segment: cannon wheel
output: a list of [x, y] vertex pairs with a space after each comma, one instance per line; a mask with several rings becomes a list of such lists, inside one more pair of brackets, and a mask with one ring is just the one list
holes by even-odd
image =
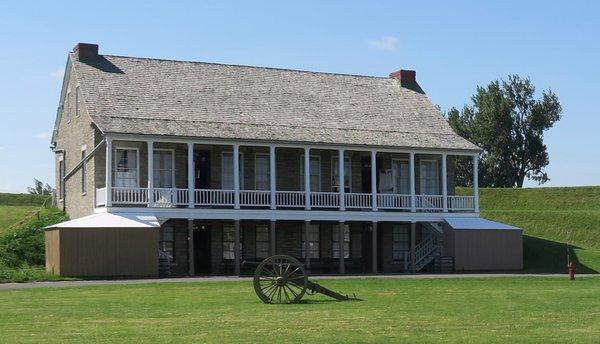
[[254, 275], [254, 288], [256, 293], [263, 302], [268, 303], [296, 303], [301, 300], [306, 291], [308, 278], [305, 272], [303, 265], [295, 258], [285, 255], [275, 255], [267, 258], [258, 265]]

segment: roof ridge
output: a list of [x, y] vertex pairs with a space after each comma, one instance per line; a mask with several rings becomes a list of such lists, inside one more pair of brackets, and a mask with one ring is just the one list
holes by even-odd
[[[293, 128], [316, 129], [326, 129], [341, 130], [370, 132], [389, 133], [418, 134], [447, 135], [457, 135], [452, 133], [434, 132], [422, 132], [416, 133], [409, 131], [399, 131], [375, 129], [349, 128], [344, 128], [328, 127], [320, 125], [321, 126], [309, 126], [291, 125], [269, 124], [270, 127]], [[92, 115], [92, 117], [99, 117], [120, 118], [130, 120], [150, 120], [148, 121], [156, 120], [178, 122], [204, 123], [221, 124], [245, 125], [256, 126], [264, 126], [264, 124], [238, 122], [216, 121], [206, 121], [183, 119], [153, 118], [145, 118], [126, 116], [104, 115]]]
[[118, 55], [106, 54], [101, 54], [98, 56], [111, 57], [133, 59], [144, 60], [148, 60], [164, 62], [186, 63], [193, 64], [199, 64], [219, 66], [223, 66], [258, 69], [282, 71], [302, 73], [317, 74], [322, 75], [343, 76], [374, 79], [387, 80], [395, 80], [385, 76], [377, 76], [346, 73], [340, 73], [317, 71], [304, 70], [300, 69], [274, 67], [250, 65], [237, 64], [221, 63], [215, 62], [195, 61], [172, 59], [160, 58], [142, 57]]

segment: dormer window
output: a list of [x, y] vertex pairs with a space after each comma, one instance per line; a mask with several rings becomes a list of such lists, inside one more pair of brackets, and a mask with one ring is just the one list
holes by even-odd
[[68, 90], [66, 95], [63, 106], [63, 111], [65, 115], [67, 124], [68, 122], [69, 124], [71, 120], [70, 103], [70, 90]]

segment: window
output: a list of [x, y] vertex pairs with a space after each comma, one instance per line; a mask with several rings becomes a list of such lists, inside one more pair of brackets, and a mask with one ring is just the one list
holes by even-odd
[[170, 261], [174, 261], [174, 231], [172, 226], [164, 226], [160, 232], [159, 249], [168, 255]]
[[[234, 190], [233, 167], [233, 152], [222, 152], [222, 189], [229, 190]], [[240, 189], [243, 189], [243, 170], [243, 155], [244, 154], [240, 153], [239, 164], [239, 180]]]
[[[310, 185], [311, 191], [316, 191], [316, 192], [320, 191], [320, 181], [321, 177], [320, 173], [321, 171], [320, 156], [310, 156]], [[304, 183], [304, 157], [302, 154], [301, 158], [300, 169], [300, 180], [301, 190], [305, 190]]]
[[[339, 161], [338, 157], [332, 157], [332, 169], [331, 173], [332, 177], [332, 191], [335, 192], [339, 191]], [[351, 159], [348, 157], [344, 157], [344, 188], [345, 192], [351, 192]]]
[[[339, 258], [340, 251], [339, 228], [339, 224], [333, 226], [333, 233], [332, 252], [333, 258]], [[344, 224], [344, 235], [343, 242], [344, 254], [344, 258], [350, 258], [350, 229], [348, 224]]]
[[[223, 225], [223, 260], [231, 260], [235, 259], [235, 226], [231, 225]], [[241, 230], [240, 233], [240, 238], [239, 249], [242, 253], [242, 245]]]
[[255, 190], [270, 190], [270, 156], [267, 154], [255, 154]]
[[82, 163], [81, 170], [81, 192], [83, 196], [86, 192], [86, 173], [87, 175], [85, 158], [86, 156], [86, 149], [82, 149], [81, 154], [81, 159]]
[[63, 158], [61, 157], [59, 161], [59, 172], [58, 170], [59, 176], [59, 182], [58, 180], [59, 186], [59, 199], [63, 201], [65, 194], [65, 188], [64, 190], [65, 185], [64, 181], [65, 173], [65, 163]]
[[266, 225], [256, 225], [256, 258], [265, 258], [269, 256], [269, 227]]
[[409, 227], [395, 224], [393, 227], [392, 253], [392, 257], [394, 261], [404, 260], [404, 255], [409, 249], [409, 235], [408, 228]]
[[435, 195], [439, 194], [439, 189], [438, 162], [435, 160], [422, 160], [420, 164], [420, 186], [421, 194], [431, 195]]
[[165, 150], [155, 149], [153, 155], [153, 181], [154, 187], [159, 188], [170, 188], [174, 187], [174, 154], [173, 150]]
[[[308, 240], [309, 244], [309, 249], [310, 257], [318, 259], [320, 255], [319, 245], [320, 241], [319, 230], [319, 224], [309, 224], [309, 236]], [[306, 232], [305, 228], [302, 228], [302, 257], [305, 258], [306, 256]]]
[[63, 107], [63, 111], [65, 112], [66, 118], [67, 123], [70, 123], [71, 119], [70, 99], [70, 91], [67, 91], [67, 93], [65, 97]]
[[80, 88], [78, 85], [75, 90], [75, 116], [78, 117], [80, 116]]
[[408, 160], [392, 159], [392, 169], [394, 184], [394, 193], [399, 194], [410, 194], [410, 175], [409, 164]]
[[115, 187], [138, 187], [139, 183], [138, 162], [138, 149], [122, 148], [116, 148], [115, 161], [116, 161], [115, 168]]

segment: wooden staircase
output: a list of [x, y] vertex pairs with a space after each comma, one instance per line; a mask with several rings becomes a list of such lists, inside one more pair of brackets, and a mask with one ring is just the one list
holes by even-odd
[[410, 251], [405, 252], [404, 267], [407, 272], [411, 271], [418, 272], [437, 258], [441, 256], [442, 252], [442, 228], [438, 224], [432, 223], [424, 223], [423, 227], [428, 229], [431, 234], [429, 238], [421, 242], [415, 246], [415, 259], [414, 270], [412, 265], [411, 258], [412, 252]]

